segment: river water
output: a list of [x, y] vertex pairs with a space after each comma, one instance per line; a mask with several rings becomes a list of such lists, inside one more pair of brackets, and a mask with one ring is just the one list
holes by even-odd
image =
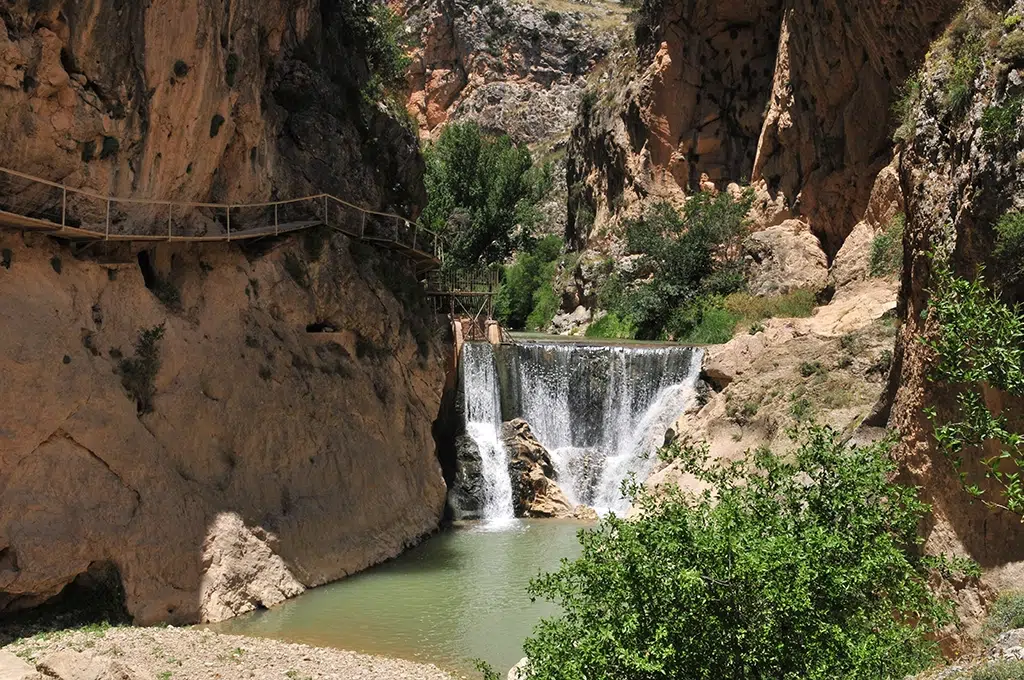
[[472, 672], [472, 659], [482, 658], [503, 674], [524, 655], [521, 644], [541, 617], [557, 614], [557, 607], [541, 600], [532, 604], [526, 590], [528, 581], [542, 572], [556, 570], [562, 557], [573, 558], [581, 551], [575, 534], [584, 524], [554, 520], [517, 520], [497, 530], [482, 523], [466, 523], [447, 530], [389, 562], [333, 584], [313, 589], [270, 610], [257, 612], [211, 626], [217, 632], [268, 637], [293, 642], [338, 648], [431, 663], [456, 672]]

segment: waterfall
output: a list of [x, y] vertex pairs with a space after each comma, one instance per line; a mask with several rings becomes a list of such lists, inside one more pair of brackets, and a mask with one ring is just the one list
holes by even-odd
[[517, 345], [519, 414], [530, 423], [536, 437], [549, 450], [562, 488], [572, 502], [591, 505], [601, 513], [626, 511], [630, 503], [620, 492], [622, 482], [631, 474], [641, 482], [649, 475], [653, 463], [652, 454], [663, 442], [665, 432], [692, 402], [703, 356], [702, 350], [683, 347], [618, 347], [536, 342]]
[[630, 502], [621, 495], [621, 483], [632, 474], [641, 482], [651, 473], [654, 452], [663, 442], [665, 432], [693, 401], [703, 356], [701, 349], [672, 346], [604, 346], [549, 342], [525, 342], [497, 347], [484, 343], [465, 343], [463, 350], [463, 381], [466, 431], [480, 450], [482, 489], [476, 496], [482, 501], [484, 519], [510, 518], [513, 514], [506, 453], [500, 439], [500, 423], [520, 416], [528, 421], [536, 437], [550, 453], [562, 489], [572, 503], [590, 505], [602, 513], [626, 511]]
[[467, 343], [463, 347], [462, 356], [464, 411], [467, 433], [477, 446], [480, 454], [483, 489], [483, 519], [496, 521], [513, 519], [512, 489], [508, 471], [508, 458], [500, 437], [501, 417], [500, 394], [493, 349], [488, 343]]

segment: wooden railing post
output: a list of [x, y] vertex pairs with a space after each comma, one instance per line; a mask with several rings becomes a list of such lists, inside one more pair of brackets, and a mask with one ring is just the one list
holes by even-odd
[[328, 213], [328, 198], [327, 194], [323, 194], [323, 200], [324, 218], [323, 218], [325, 226], [329, 226]]
[[227, 208], [227, 241], [230, 242], [231, 238], [231, 208], [230, 204]]
[[110, 220], [111, 200], [109, 197], [106, 201], [106, 207], [105, 230], [105, 235], [104, 240], [109, 240], [110, 224]]
[[276, 237], [279, 233], [279, 227], [278, 210], [279, 206], [275, 202], [274, 207], [274, 232]]
[[418, 229], [418, 225], [417, 223], [414, 227], [413, 237], [412, 244], [412, 250], [416, 250], [417, 243]]
[[66, 225], [67, 196], [67, 195], [67, 186], [62, 187], [62, 207], [61, 224], [62, 230]]
[[173, 204], [168, 204], [169, 211], [168, 216], [168, 241], [170, 241], [172, 237], [172, 224], [173, 208]]
[[361, 212], [361, 222], [360, 235], [360, 239], [363, 239], [365, 236], [366, 216], [366, 212]]

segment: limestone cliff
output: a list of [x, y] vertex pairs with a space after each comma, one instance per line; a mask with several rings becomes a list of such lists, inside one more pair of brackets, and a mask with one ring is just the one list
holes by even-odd
[[[431, 318], [397, 260], [328, 232], [240, 245], [79, 246], [3, 231], [0, 280], [0, 556], [0, 612], [34, 606], [89, 572], [116, 571], [123, 586], [128, 610], [138, 623], [212, 621], [263, 606], [387, 559], [436, 528], [443, 512], [445, 489], [431, 433], [444, 382], [444, 359]], [[365, 205], [413, 215], [423, 203], [422, 168], [414, 135], [365, 97], [370, 72], [358, 3], [330, 0], [235, 1], [167, 0], [139, 3], [14, 0], [0, 11], [0, 165], [115, 196], [228, 202], [268, 200], [326, 191]], [[17, 183], [0, 183], [0, 202], [19, 200]]]

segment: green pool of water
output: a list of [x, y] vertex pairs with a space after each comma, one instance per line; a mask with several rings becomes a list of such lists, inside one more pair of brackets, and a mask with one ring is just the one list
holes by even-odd
[[431, 663], [453, 671], [472, 671], [471, 659], [482, 658], [503, 674], [523, 656], [522, 642], [539, 618], [557, 613], [553, 604], [539, 601], [532, 604], [525, 588], [531, 577], [557, 568], [562, 557], [577, 557], [580, 549], [576, 536], [580, 523], [551, 520], [520, 520], [499, 529], [470, 522], [445, 531], [396, 559], [336, 583], [312, 590], [273, 609], [244, 616], [211, 627], [220, 632], [267, 637], [319, 646], [328, 646]]

